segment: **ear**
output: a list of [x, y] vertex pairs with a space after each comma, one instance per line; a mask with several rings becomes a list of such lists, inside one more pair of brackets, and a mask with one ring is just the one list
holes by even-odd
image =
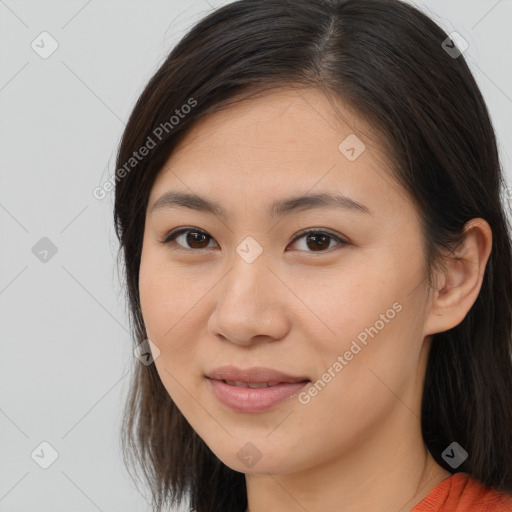
[[476, 218], [467, 222], [464, 228], [464, 239], [454, 252], [445, 256], [445, 268], [436, 275], [437, 285], [431, 296], [431, 306], [425, 322], [424, 336], [449, 330], [462, 322], [476, 300], [480, 291], [486, 266], [491, 252], [492, 244], [492, 231], [489, 225], [484, 219]]

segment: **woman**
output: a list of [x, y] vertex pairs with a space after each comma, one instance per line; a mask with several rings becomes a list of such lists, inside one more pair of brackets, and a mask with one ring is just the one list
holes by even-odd
[[119, 147], [114, 219], [121, 246], [136, 352], [144, 364], [137, 363], [123, 427], [123, 444], [127, 464], [140, 466], [152, 492], [154, 510], [186, 501], [197, 512], [365, 510], [392, 511], [512, 510], [512, 270], [510, 230], [500, 197], [503, 180], [493, 129], [485, 103], [463, 57], [463, 48], [416, 8], [396, 0], [241, 0], [217, 9], [190, 30], [151, 79], [134, 108]]

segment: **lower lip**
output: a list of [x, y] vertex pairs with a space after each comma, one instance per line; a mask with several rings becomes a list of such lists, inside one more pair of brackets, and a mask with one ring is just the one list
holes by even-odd
[[208, 379], [215, 395], [220, 402], [236, 412], [253, 413], [263, 412], [273, 407], [284, 400], [298, 393], [310, 381], [305, 381], [297, 383], [282, 383], [275, 386], [255, 389], [230, 385], [218, 380]]

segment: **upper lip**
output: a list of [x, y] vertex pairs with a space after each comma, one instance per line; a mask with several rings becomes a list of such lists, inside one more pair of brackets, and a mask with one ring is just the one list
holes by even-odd
[[255, 367], [246, 369], [242, 369], [232, 366], [223, 366], [213, 370], [206, 375], [210, 379], [242, 382], [247, 383], [263, 383], [267, 382], [276, 383], [293, 383], [307, 381], [311, 380], [306, 377], [296, 377], [273, 369], [262, 367]]

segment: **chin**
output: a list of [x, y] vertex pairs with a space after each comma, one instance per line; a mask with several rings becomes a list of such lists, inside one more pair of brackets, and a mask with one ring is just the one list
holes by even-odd
[[309, 465], [303, 460], [297, 460], [293, 457], [290, 457], [290, 450], [288, 450], [281, 444], [279, 451], [262, 442], [238, 441], [230, 438], [228, 446], [221, 447], [209, 445], [215, 455], [227, 466], [232, 470], [246, 474], [286, 474], [295, 472], [305, 468]]

